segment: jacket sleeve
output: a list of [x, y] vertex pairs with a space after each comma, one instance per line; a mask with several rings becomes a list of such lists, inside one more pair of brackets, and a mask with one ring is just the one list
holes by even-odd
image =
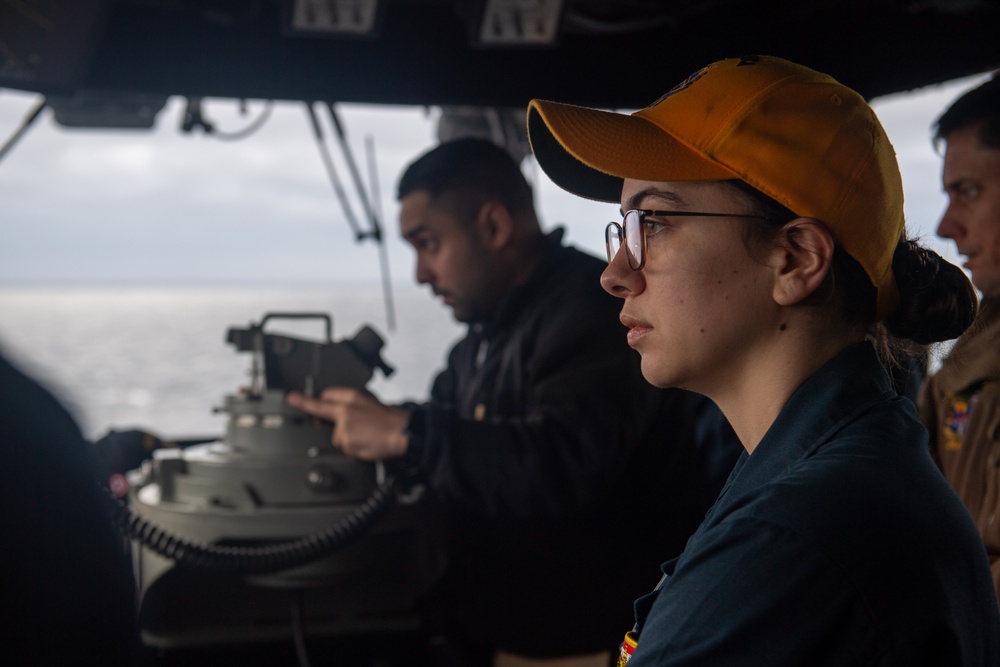
[[[618, 300], [596, 302], [582, 290], [578, 293], [561, 293], [544, 314], [531, 321], [521, 340], [524, 416], [478, 420], [460, 418], [455, 407], [453, 366], [473, 354], [464, 341], [450, 354], [449, 367], [435, 381], [432, 401], [414, 412], [420, 426], [410, 434], [416, 464], [427, 473], [431, 486], [445, 499], [459, 502], [462, 509], [491, 517], [559, 518], [593, 506], [609, 493], [641, 442], [647, 439], [651, 420], [670, 429], [670, 412], [677, 412], [676, 430], [691, 429], [693, 420], [686, 415], [687, 403], [681, 393], [653, 388], [642, 379], [638, 355], [625, 344], [624, 330], [617, 321]], [[656, 448], [667, 447], [673, 433], [664, 432]]]

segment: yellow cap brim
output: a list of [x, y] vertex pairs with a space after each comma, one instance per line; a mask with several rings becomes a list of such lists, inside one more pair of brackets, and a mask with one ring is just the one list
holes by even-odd
[[608, 202], [619, 202], [623, 178], [656, 181], [690, 181], [735, 179], [739, 175], [691, 150], [662, 129], [642, 117], [541, 100], [532, 100], [529, 105], [527, 119], [529, 141], [539, 164], [551, 180], [567, 191], [586, 198]]

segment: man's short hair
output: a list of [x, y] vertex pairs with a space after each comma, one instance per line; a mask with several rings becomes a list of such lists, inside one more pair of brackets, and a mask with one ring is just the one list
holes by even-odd
[[955, 131], [974, 124], [983, 123], [979, 136], [981, 143], [989, 148], [1000, 149], [1000, 76], [995, 72], [992, 78], [978, 87], [967, 92], [957, 99], [938, 119], [935, 124], [935, 144], [945, 139]]
[[427, 191], [434, 201], [443, 202], [466, 225], [486, 201], [496, 201], [505, 206], [512, 216], [534, 215], [532, 190], [514, 159], [507, 151], [490, 141], [476, 138], [464, 138], [440, 144], [410, 164], [401, 176], [397, 190], [397, 200], [415, 191]]

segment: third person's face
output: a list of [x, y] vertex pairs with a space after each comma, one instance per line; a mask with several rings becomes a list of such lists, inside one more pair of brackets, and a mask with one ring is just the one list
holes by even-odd
[[955, 242], [959, 253], [966, 257], [965, 268], [970, 271], [973, 283], [986, 297], [1000, 297], [1000, 149], [984, 147], [979, 139], [980, 124], [975, 124], [955, 131], [948, 136], [942, 178], [949, 203], [938, 228], [938, 234]]

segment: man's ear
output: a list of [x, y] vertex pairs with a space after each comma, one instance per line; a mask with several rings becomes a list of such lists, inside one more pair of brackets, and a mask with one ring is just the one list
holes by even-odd
[[495, 250], [501, 250], [508, 246], [512, 240], [514, 232], [514, 222], [508, 210], [503, 204], [496, 202], [487, 202], [481, 207], [477, 221], [477, 229], [483, 246]]
[[821, 222], [807, 218], [797, 218], [784, 226], [780, 237], [781, 241], [774, 247], [774, 261], [770, 264], [775, 267], [776, 273], [773, 288], [773, 298], [779, 305], [793, 305], [801, 302], [814, 293], [822, 284], [831, 270], [835, 244], [830, 232]]

